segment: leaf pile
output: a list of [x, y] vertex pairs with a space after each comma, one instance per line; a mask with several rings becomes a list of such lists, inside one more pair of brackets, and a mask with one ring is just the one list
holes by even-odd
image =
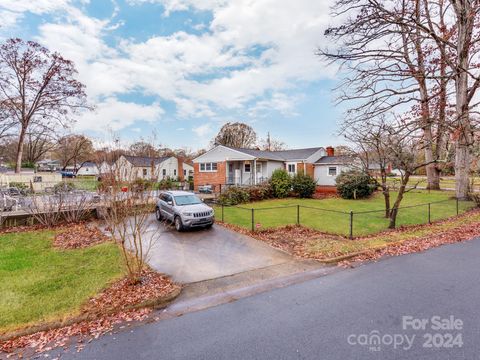
[[85, 341], [89, 341], [114, 330], [115, 325], [126, 322], [139, 321], [146, 319], [151, 311], [150, 307], [128, 311], [128, 307], [145, 303], [147, 301], [165, 297], [178, 290], [180, 286], [174, 283], [166, 276], [150, 270], [145, 270], [141, 278], [141, 282], [135, 285], [129, 285], [128, 279], [124, 278], [116, 282], [95, 297], [90, 299], [81, 310], [82, 314], [96, 314], [96, 320], [79, 322], [73, 325], [41, 332], [6, 341], [0, 344], [0, 359], [3, 353], [13, 353], [20, 357], [20, 354], [39, 353], [50, 350], [54, 348], [67, 346], [73, 337], [77, 337], [77, 350], [81, 350]]
[[351, 267], [353, 262], [377, 260], [378, 259], [385, 256], [398, 256], [422, 251], [443, 245], [455, 243], [470, 240], [476, 237], [480, 236], [480, 223], [472, 223], [463, 225], [440, 232], [431, 234], [427, 236], [414, 238], [406, 240], [402, 243], [392, 244], [384, 248], [376, 250], [372, 250], [348, 260], [339, 263], [340, 266]]
[[53, 243], [54, 247], [65, 249], [75, 249], [88, 247], [94, 245], [111, 240], [106, 235], [94, 225], [89, 225], [85, 223], [80, 223], [61, 230], [56, 234]]
[[36, 354], [51, 350], [58, 347], [68, 347], [71, 343], [73, 337], [75, 337], [77, 343], [76, 347], [78, 352], [82, 350], [85, 342], [88, 342], [114, 330], [115, 325], [126, 322], [139, 321], [145, 320], [152, 309], [140, 309], [138, 310], [132, 310], [102, 317], [93, 321], [86, 321], [77, 323], [70, 326], [44, 331], [10, 340], [0, 343], [0, 359], [6, 352], [8, 357], [16, 355], [19, 358], [29, 358], [32, 354]]
[[153, 299], [162, 298], [178, 290], [180, 286], [172, 282], [167, 276], [148, 269], [143, 271], [140, 282], [132, 286], [127, 277], [116, 282], [111, 286], [106, 289], [96, 297], [90, 299], [81, 310], [85, 313], [104, 313], [113, 309], [122, 311], [131, 306], [137, 304]]

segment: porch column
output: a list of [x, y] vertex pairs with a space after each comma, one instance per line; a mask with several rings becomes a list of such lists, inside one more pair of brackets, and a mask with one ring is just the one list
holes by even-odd
[[257, 183], [256, 165], [256, 159], [254, 159], [253, 162], [253, 169], [250, 170], [253, 172], [254, 180], [254, 185], [258, 184]]

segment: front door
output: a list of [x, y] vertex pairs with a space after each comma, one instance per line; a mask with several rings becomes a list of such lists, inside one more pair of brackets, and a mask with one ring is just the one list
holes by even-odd
[[262, 175], [263, 171], [262, 163], [257, 163], [256, 166], [256, 175], [257, 183], [263, 182], [262, 181]]
[[228, 166], [227, 183], [228, 184], [233, 184], [235, 183], [234, 178], [234, 165], [233, 163], [229, 163]]

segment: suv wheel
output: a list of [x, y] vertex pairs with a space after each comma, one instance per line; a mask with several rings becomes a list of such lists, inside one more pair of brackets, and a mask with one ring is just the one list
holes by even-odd
[[160, 208], [157, 207], [155, 211], [156, 218], [158, 221], [162, 221], [162, 216]]
[[182, 222], [181, 218], [178, 216], [176, 216], [174, 220], [175, 229], [180, 232], [181, 230], [182, 232], [184, 228]]

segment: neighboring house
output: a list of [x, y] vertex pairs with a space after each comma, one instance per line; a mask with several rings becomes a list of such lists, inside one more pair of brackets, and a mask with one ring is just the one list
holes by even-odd
[[336, 177], [342, 172], [352, 169], [354, 163], [354, 159], [352, 156], [344, 155], [335, 156], [333, 148], [329, 147], [327, 150], [327, 155], [320, 158], [315, 162], [314, 178], [316, 181], [318, 186], [317, 190], [327, 192], [333, 192], [337, 190], [335, 188], [336, 184]]
[[168, 178], [182, 180], [184, 179], [183, 162], [178, 160], [175, 156], [153, 157], [147, 157], [123, 155], [115, 162], [115, 166], [119, 175], [122, 180], [131, 180], [139, 178], [143, 179], [156, 181]]
[[114, 173], [115, 165], [113, 162], [109, 162], [105, 160], [98, 164], [97, 166], [99, 170], [100, 175], [105, 175], [112, 174]]
[[98, 176], [100, 175], [100, 171], [96, 163], [87, 161], [82, 164], [78, 169], [76, 173], [76, 176]]
[[195, 189], [205, 185], [256, 185], [268, 180], [276, 169], [284, 169], [292, 176], [299, 173], [304, 173], [312, 177], [317, 182], [318, 190], [335, 191], [335, 180], [338, 174], [352, 167], [354, 158], [347, 156], [335, 156], [333, 147], [321, 147], [275, 151], [266, 151], [251, 149], [232, 148], [221, 145], [217, 146], [193, 160], [194, 166], [194, 179]]
[[190, 163], [183, 162], [183, 176], [185, 180], [188, 180], [191, 176], [193, 179], [194, 173], [194, 168], [193, 164], [188, 164]]
[[62, 177], [61, 174], [53, 172], [39, 172], [35, 173], [32, 169], [22, 169], [21, 173], [16, 173], [11, 169], [7, 170], [3, 169], [0, 173], [0, 187], [7, 187], [11, 186], [15, 183], [21, 183], [27, 186], [32, 187], [34, 191], [38, 191], [45, 190], [45, 188], [49, 188], [62, 181]]

